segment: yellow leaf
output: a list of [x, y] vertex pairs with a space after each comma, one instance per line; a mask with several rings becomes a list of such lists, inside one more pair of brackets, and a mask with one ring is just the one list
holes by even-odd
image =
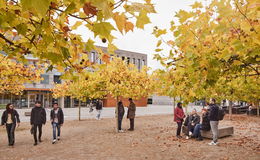
[[144, 25], [150, 23], [150, 20], [148, 16], [147, 17], [147, 12], [146, 11], [142, 10], [137, 18], [136, 25], [138, 28], [144, 29]]
[[131, 30], [132, 32], [134, 28], [134, 24], [130, 22], [126, 22], [125, 25], [125, 31], [126, 33]]
[[82, 21], [77, 21], [71, 28], [72, 30], [76, 30], [81, 24], [82, 26]]
[[118, 12], [116, 12], [113, 17], [114, 21], [115, 20], [117, 27], [122, 34], [124, 29], [125, 28], [126, 22], [126, 18], [124, 14], [122, 12], [121, 16]]

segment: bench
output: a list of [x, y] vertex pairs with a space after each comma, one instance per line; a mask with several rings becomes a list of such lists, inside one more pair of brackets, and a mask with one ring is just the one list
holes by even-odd
[[[225, 127], [222, 126], [218, 128], [219, 134], [219, 136], [217, 137], [221, 138], [233, 135], [234, 133], [234, 127], [229, 126], [225, 126]], [[201, 135], [202, 137], [211, 139], [212, 137], [212, 132], [210, 131], [205, 131], [201, 130]], [[185, 134], [187, 134], [187, 128], [188, 130], [187, 126], [183, 126], [182, 128], [182, 132]]]
[[31, 114], [31, 112], [24, 112], [25, 117], [26, 116], [30, 116]]

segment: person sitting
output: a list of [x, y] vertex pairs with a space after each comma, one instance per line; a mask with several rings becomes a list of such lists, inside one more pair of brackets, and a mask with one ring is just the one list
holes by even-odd
[[203, 108], [205, 109], [202, 109], [202, 122], [201, 124], [197, 124], [194, 129], [193, 135], [195, 139], [196, 138], [199, 141], [203, 140], [201, 134], [201, 130], [205, 131], [209, 131], [210, 129], [209, 113], [207, 109]]
[[190, 139], [188, 138], [191, 137], [193, 134], [194, 129], [196, 125], [200, 123], [200, 117], [197, 113], [196, 109], [193, 109], [193, 110], [190, 116], [189, 117], [188, 127], [188, 131], [186, 139]]

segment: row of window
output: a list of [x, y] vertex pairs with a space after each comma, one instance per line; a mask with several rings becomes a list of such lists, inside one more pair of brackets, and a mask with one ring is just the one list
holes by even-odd
[[[44, 79], [43, 80], [42, 79], [40, 83], [43, 84], [50, 84], [50, 81], [49, 76], [51, 76], [47, 74], [43, 74], [40, 76]], [[53, 82], [57, 84], [61, 84], [61, 82], [60, 75], [54, 75], [53, 80]]]
[[[131, 59], [130, 57], [125, 57], [123, 56], [121, 57], [123, 61], [126, 60], [128, 64], [130, 63], [134, 64], [139, 68], [137, 69], [141, 69], [141, 67], [146, 65], [146, 64], [145, 60], [138, 59], [134, 58]], [[98, 58], [98, 56], [95, 52], [91, 52], [90, 58], [91, 62], [98, 63], [98, 64], [102, 64], [102, 60]], [[112, 60], [113, 58], [111, 55], [110, 59]], [[118, 55], [117, 57], [119, 57]]]

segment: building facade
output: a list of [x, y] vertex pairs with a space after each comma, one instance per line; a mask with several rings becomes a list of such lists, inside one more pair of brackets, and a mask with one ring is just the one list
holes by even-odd
[[[62, 83], [61, 77], [61, 73], [60, 73], [54, 69], [52, 71], [48, 71], [41, 75], [42, 79], [39, 83], [31, 83], [25, 84], [25, 89], [21, 95], [4, 94], [0, 94], [0, 106], [4, 106], [8, 103], [12, 103], [18, 108], [28, 108], [33, 107], [37, 100], [41, 101], [43, 107], [51, 107], [54, 102], [58, 102], [62, 108], [67, 108], [76, 107], [80, 104], [83, 107], [87, 105], [86, 102], [80, 102], [76, 99], [69, 97], [65, 97], [54, 99], [52, 95], [51, 89], [53, 89], [54, 85]], [[147, 55], [145, 54], [134, 52], [122, 50], [116, 50], [115, 55], [111, 55], [111, 60], [115, 56], [120, 57], [128, 63], [134, 63], [138, 69], [140, 69], [147, 64]], [[112, 107], [116, 106], [116, 101], [112, 97], [108, 95], [104, 102], [104, 107]], [[94, 51], [89, 53], [89, 58], [93, 63], [97, 63], [102, 64], [102, 60], [98, 58], [98, 53]], [[137, 106], [147, 106], [147, 101], [146, 97], [136, 101]], [[37, 58], [32, 57], [28, 56], [27, 58], [30, 64], [36, 64]], [[102, 50], [106, 51], [106, 48], [100, 47]]]

